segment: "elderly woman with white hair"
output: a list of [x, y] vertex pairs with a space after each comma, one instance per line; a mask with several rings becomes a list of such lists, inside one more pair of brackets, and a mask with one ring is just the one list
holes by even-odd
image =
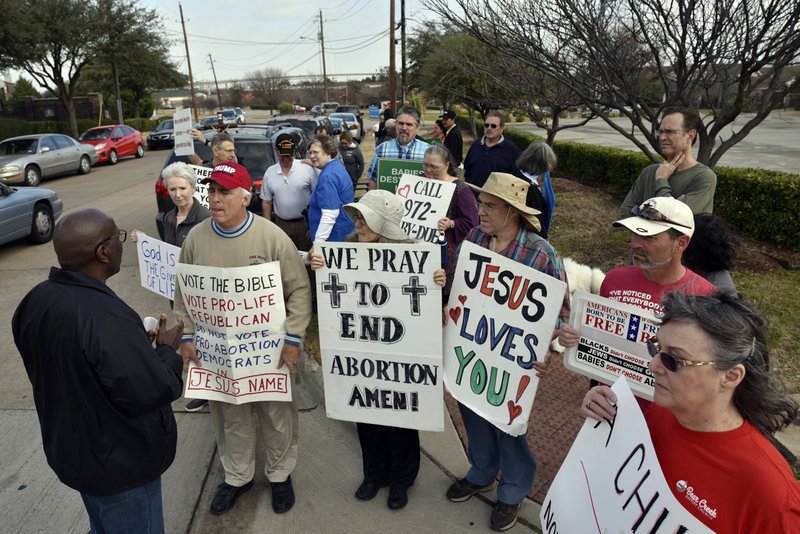
[[[655, 380], [654, 403], [647, 407], [644, 414], [661, 468], [675, 498], [696, 518], [716, 532], [800, 533], [800, 487], [788, 464], [770, 441], [771, 434], [795, 422], [799, 407], [776, 387], [764, 334], [765, 322], [749, 304], [733, 293], [720, 292], [710, 296], [691, 296], [673, 291], [662, 302], [661, 325], [656, 337], [647, 342], [652, 357], [649, 368]], [[583, 415], [597, 420], [612, 419], [615, 414], [616, 395], [608, 386], [597, 386], [586, 393], [581, 410]]]

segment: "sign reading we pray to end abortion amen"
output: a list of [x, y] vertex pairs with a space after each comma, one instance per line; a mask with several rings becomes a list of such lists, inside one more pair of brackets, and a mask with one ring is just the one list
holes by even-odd
[[408, 174], [404, 174], [401, 178], [395, 194], [403, 199], [404, 207], [404, 215], [402, 219], [402, 228], [413, 240], [433, 243], [437, 243], [439, 239], [438, 221], [446, 215], [455, 187], [455, 183]]
[[566, 284], [553, 277], [464, 240], [461, 246], [447, 310], [444, 350], [445, 385], [457, 400], [504, 432], [516, 436], [525, 433], [538, 382], [533, 365], [545, 359], [566, 291]]
[[178, 277], [182, 298], [195, 329], [194, 342], [202, 367], [190, 364], [184, 393], [187, 398], [202, 398], [236, 404], [267, 400], [291, 401], [291, 384], [288, 367], [277, 368], [284, 342], [286, 318], [279, 263], [272, 262], [247, 267], [225, 268], [178, 264]]
[[433, 274], [440, 264], [440, 247], [428, 244], [329, 243], [317, 242], [313, 248], [324, 256], [326, 266], [316, 272], [319, 327], [327, 416], [337, 419], [433, 431], [443, 431], [441, 289], [433, 280]]

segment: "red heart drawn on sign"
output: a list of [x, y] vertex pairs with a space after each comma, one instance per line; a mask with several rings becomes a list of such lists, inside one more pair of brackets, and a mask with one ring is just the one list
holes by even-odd
[[458, 298], [462, 305], [466, 302], [467, 298], [467, 296], [465, 295], [459, 295]]
[[459, 307], [453, 307], [455, 308], [450, 308], [448, 313], [455, 323], [457, 324], [461, 314], [461, 308]]
[[510, 418], [508, 424], [511, 425], [514, 420], [522, 413], [522, 408], [510, 399], [507, 403]]
[[409, 184], [407, 184], [403, 186], [398, 188], [396, 192], [397, 195], [406, 198], [409, 193], [411, 188]]

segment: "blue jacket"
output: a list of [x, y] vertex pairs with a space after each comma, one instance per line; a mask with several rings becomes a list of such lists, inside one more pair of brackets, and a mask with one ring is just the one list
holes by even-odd
[[491, 172], [502, 172], [512, 174], [520, 178], [524, 178], [516, 165], [516, 161], [522, 152], [509, 140], [504, 138], [497, 144], [491, 147], [486, 147], [483, 143], [483, 137], [472, 145], [464, 161], [464, 173], [466, 182], [482, 188]]

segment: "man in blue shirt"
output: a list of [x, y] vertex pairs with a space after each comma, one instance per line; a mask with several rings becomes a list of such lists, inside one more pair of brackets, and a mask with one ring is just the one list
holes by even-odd
[[391, 158], [415, 160], [423, 161], [426, 149], [431, 145], [421, 140], [416, 138], [420, 123], [420, 115], [418, 110], [411, 106], [404, 106], [397, 111], [396, 128], [397, 138], [386, 141], [377, 146], [368, 170], [369, 180], [369, 189], [377, 188], [378, 166], [378, 159], [383, 158]]

